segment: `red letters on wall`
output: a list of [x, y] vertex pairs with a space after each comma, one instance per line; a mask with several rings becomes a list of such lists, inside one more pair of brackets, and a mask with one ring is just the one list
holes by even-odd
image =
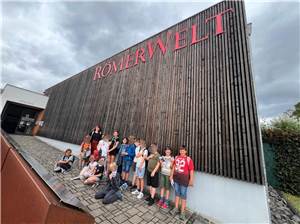
[[[134, 53], [128, 53], [122, 56], [116, 64], [115, 60], [108, 62], [102, 63], [102, 65], [96, 65], [93, 80], [100, 79], [109, 75], [115, 73], [119, 72], [123, 70], [125, 65], [125, 69], [129, 69], [132, 67], [137, 65], [141, 62], [146, 63], [147, 59], [145, 51], [147, 49], [148, 60], [152, 59], [155, 52], [159, 50], [164, 56], [169, 46], [169, 41], [171, 34], [170, 30], [166, 34], [166, 39], [167, 40], [163, 41], [161, 36], [158, 37], [154, 43], [151, 40], [147, 42], [146, 48], [141, 47], [137, 49]], [[192, 45], [208, 40], [210, 34], [206, 33], [201, 36], [197, 34], [197, 29], [199, 28], [199, 24], [194, 24], [189, 28], [185, 28], [179, 31], [174, 34], [174, 51], [182, 49], [188, 46], [188, 45]], [[225, 32], [223, 28], [222, 19], [224, 14], [235, 11], [231, 8], [230, 8], [210, 17], [205, 19], [205, 23], [200, 25], [207, 25], [207, 23], [214, 22], [216, 27], [215, 29], [214, 36], [217, 36]], [[191, 40], [187, 40], [188, 32], [191, 32]]]

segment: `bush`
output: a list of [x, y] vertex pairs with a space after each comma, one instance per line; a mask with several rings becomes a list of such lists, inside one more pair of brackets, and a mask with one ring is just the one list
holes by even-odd
[[296, 195], [300, 195], [300, 126], [298, 120], [292, 119], [287, 119], [281, 118], [271, 122], [271, 125], [264, 125], [262, 128], [262, 133], [263, 141], [272, 145], [274, 149], [276, 167], [275, 170], [275, 174], [278, 179], [279, 183], [279, 190], [290, 193]]

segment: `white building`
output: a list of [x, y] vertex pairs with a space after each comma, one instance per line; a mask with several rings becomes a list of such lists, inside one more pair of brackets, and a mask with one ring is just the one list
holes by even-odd
[[2, 88], [0, 93], [1, 103], [0, 107], [1, 117], [1, 128], [9, 133], [22, 132], [27, 134], [31, 134], [32, 129], [36, 125], [36, 121], [40, 119], [43, 112], [46, 107], [49, 98], [42, 93], [40, 93], [28, 90], [8, 84], [7, 83], [3, 89]]

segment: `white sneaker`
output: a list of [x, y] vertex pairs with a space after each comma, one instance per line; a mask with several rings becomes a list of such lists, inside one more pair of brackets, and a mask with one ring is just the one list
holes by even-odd
[[135, 191], [131, 192], [133, 195], [136, 195], [140, 193], [137, 189]]
[[70, 180], [79, 180], [80, 178], [80, 176], [76, 176], [78, 177], [71, 178]]
[[138, 199], [142, 199], [144, 195], [143, 194], [141, 191], [137, 196]]
[[58, 166], [54, 168], [54, 172], [61, 172], [61, 167], [58, 167]]

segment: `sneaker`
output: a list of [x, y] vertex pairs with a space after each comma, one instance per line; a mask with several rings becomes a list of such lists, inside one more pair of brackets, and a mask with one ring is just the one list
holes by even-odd
[[148, 206], [152, 206], [155, 202], [154, 198], [150, 198], [150, 200], [148, 202]]
[[64, 173], [62, 174], [66, 173], [66, 170], [62, 168], [61, 169], [61, 173]]
[[128, 187], [128, 184], [125, 182], [126, 183], [122, 184], [122, 187], [125, 191]]
[[160, 208], [164, 203], [162, 199], [160, 199], [157, 204]]
[[167, 209], [169, 207], [167, 203], [165, 202], [163, 203], [162, 203], [161, 207], [165, 209]]
[[186, 219], [185, 213], [181, 213], [179, 216], [179, 219], [183, 221], [187, 220]]
[[174, 216], [178, 214], [179, 213], [178, 209], [174, 207], [170, 212], [170, 214]]
[[142, 199], [144, 195], [141, 191], [137, 196], [138, 199]]
[[61, 167], [58, 167], [58, 166], [54, 168], [54, 172], [61, 172]]
[[138, 189], [134, 190], [136, 191], [130, 192], [134, 195], [136, 195], [140, 193]]
[[80, 176], [76, 176], [78, 177], [71, 178], [70, 180], [76, 180], [80, 179]]

